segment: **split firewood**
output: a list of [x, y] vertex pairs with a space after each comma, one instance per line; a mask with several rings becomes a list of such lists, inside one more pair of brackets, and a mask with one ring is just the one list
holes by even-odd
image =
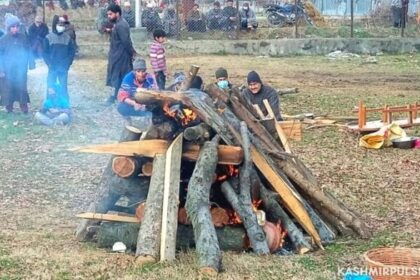
[[112, 169], [119, 177], [126, 178], [137, 176], [139, 173], [141, 164], [140, 164], [138, 160], [132, 157], [121, 156], [117, 156], [113, 158], [112, 163]]
[[275, 128], [285, 152], [290, 153], [291, 153], [291, 149], [286, 136], [282, 128], [278, 123], [276, 119], [273, 111], [267, 99], [264, 99], [263, 102], [270, 117], [272, 118]]
[[219, 136], [215, 136], [214, 140], [205, 143], [201, 151], [188, 186], [188, 190], [186, 204], [187, 213], [193, 225], [196, 249], [200, 271], [211, 276], [217, 275], [221, 268], [222, 264], [222, 256], [216, 234], [215, 228], [212, 222], [209, 207], [209, 200], [210, 190], [217, 163], [217, 144], [219, 141]]
[[229, 220], [229, 216], [226, 211], [225, 209], [218, 207], [212, 207], [210, 211], [212, 219], [212, 221], [215, 227], [222, 227], [228, 224]]
[[229, 201], [233, 208], [239, 215], [247, 232], [253, 251], [258, 254], [269, 254], [270, 251], [263, 231], [259, 224], [254, 211], [253, 212], [251, 197], [251, 186], [250, 175], [252, 164], [248, 131], [246, 124], [242, 121], [241, 126], [241, 134], [243, 143], [244, 157], [244, 162], [240, 170], [240, 193], [237, 195], [228, 181], [222, 182], [221, 188], [227, 200]]
[[160, 239], [161, 237], [160, 248], [160, 261], [169, 261], [175, 259], [176, 235], [178, 223], [178, 212], [179, 194], [180, 180], [181, 164], [182, 152], [183, 134], [181, 133], [174, 140], [166, 152], [166, 159], [164, 173], [164, 191], [162, 211], [162, 225]]
[[76, 217], [81, 218], [93, 220], [104, 221], [113, 221], [120, 222], [135, 223], [139, 223], [139, 221], [136, 217], [123, 215], [109, 214], [107, 214], [95, 213], [88, 212], [86, 213], [77, 214]]
[[150, 183], [149, 191], [144, 212], [144, 219], [139, 231], [137, 232], [138, 236], [136, 250], [136, 264], [143, 265], [147, 263], [156, 262], [159, 260], [160, 241], [160, 237], [162, 222], [163, 187], [164, 181], [164, 172], [160, 171], [165, 169], [165, 155], [157, 155], [154, 160], [153, 164], [154, 168]]
[[189, 218], [188, 219], [187, 209], [186, 211], [185, 207], [180, 207], [178, 211], [178, 222], [181, 224], [187, 225], [191, 225], [191, 222]]
[[[134, 156], [153, 157], [157, 154], [161, 154], [166, 152], [169, 146], [169, 141], [163, 140], [143, 140], [139, 141], [133, 141], [108, 144], [101, 144], [97, 145], [70, 149], [73, 151], [91, 153], [103, 153], [124, 156]], [[218, 152], [219, 164], [239, 165], [242, 161], [243, 155], [242, 149], [239, 147], [222, 145], [218, 145]], [[200, 147], [201, 146], [189, 143], [184, 144], [183, 158], [188, 160], [195, 161], [199, 155]]]
[[136, 209], [135, 216], [137, 218], [139, 222], [143, 222], [144, 218], [144, 214], [146, 205], [146, 202], [143, 202], [139, 204]]

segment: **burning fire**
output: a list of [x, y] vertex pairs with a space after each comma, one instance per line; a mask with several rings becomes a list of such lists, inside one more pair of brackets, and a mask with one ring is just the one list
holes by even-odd
[[228, 218], [229, 216], [228, 225], [235, 225], [242, 224], [242, 222], [238, 214], [238, 213], [233, 210], [227, 210]]
[[197, 117], [196, 113], [194, 112], [190, 109], [186, 108], [182, 108], [182, 105], [174, 104], [176, 105], [170, 106], [169, 102], [165, 102], [162, 108], [166, 116], [168, 116], [177, 120], [178, 121], [180, 121], [182, 126], [186, 126], [191, 122], [198, 118]]
[[221, 182], [231, 177], [237, 177], [239, 174], [239, 168], [233, 165], [226, 165], [225, 169], [223, 173], [217, 176], [217, 181]]

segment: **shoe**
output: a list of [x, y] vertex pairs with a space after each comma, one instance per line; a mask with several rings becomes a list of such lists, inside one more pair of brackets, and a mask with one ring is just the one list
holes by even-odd
[[115, 96], [111, 96], [105, 101], [105, 105], [108, 106], [110, 106], [114, 104], [116, 100]]

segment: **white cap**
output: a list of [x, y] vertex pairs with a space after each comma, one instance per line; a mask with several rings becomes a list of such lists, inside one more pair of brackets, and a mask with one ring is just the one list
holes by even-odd
[[124, 7], [130, 7], [131, 5], [129, 1], [125, 1], [127, 2], [124, 2], [123, 6], [124, 4]]

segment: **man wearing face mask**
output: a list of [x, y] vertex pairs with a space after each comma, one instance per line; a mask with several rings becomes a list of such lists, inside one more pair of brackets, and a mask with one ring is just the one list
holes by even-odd
[[228, 77], [228, 73], [226, 69], [221, 67], [216, 70], [215, 75], [216, 79], [216, 83], [219, 88], [223, 90], [227, 90], [232, 88], [232, 84], [229, 82]]
[[254, 11], [250, 9], [249, 4], [250, 3], [244, 3], [242, 8], [239, 12], [241, 29], [251, 30], [255, 30], [258, 26], [257, 19], [256, 21], [256, 16]]
[[76, 49], [74, 42], [68, 34], [64, 33], [65, 29], [65, 18], [54, 15], [52, 23], [52, 33], [47, 35], [44, 41], [44, 50], [43, 57], [45, 62], [48, 66], [48, 71], [47, 84], [50, 89], [58, 83], [62, 87], [63, 96], [69, 98], [67, 85], [69, 69], [73, 62]]
[[252, 71], [248, 73], [247, 82], [248, 86], [242, 92], [245, 98], [250, 104], [254, 104], [258, 105], [265, 116], [268, 114], [263, 102], [264, 99], [267, 99], [273, 111], [277, 121], [281, 121], [283, 120], [280, 113], [280, 104], [278, 94], [276, 90], [269, 86], [262, 83], [261, 79], [259, 75], [256, 71]]
[[107, 102], [108, 106], [114, 103], [123, 79], [125, 75], [133, 69], [133, 59], [136, 54], [136, 52], [133, 47], [131, 38], [129, 25], [126, 20], [122, 16], [122, 12], [120, 6], [112, 4], [107, 7], [107, 12], [108, 20], [114, 24], [111, 32], [110, 43], [110, 47], [108, 55], [108, 61], [106, 85], [114, 88], [114, 93], [108, 98]]

